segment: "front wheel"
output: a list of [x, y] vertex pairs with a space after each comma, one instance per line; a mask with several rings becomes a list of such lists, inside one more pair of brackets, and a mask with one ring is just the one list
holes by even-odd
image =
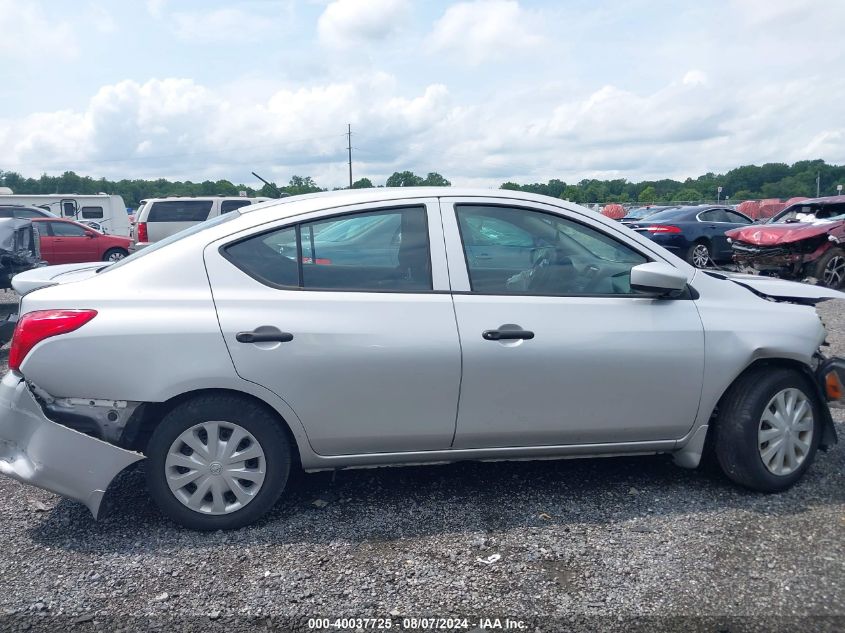
[[121, 248], [112, 248], [105, 252], [103, 257], [103, 261], [115, 262], [123, 259], [128, 256], [128, 251]]
[[831, 248], [819, 259], [816, 265], [816, 272], [815, 276], [818, 281], [818, 283], [833, 289], [842, 289], [845, 285], [845, 251], [839, 248]]
[[147, 480], [150, 494], [164, 513], [182, 526], [198, 530], [235, 529], [254, 522], [274, 505], [283, 491], [289, 474], [291, 459], [290, 443], [278, 420], [255, 402], [235, 396], [223, 395], [206, 395], [184, 402], [169, 412], [154, 431], [147, 448]]
[[758, 491], [771, 492], [785, 490], [798, 481], [813, 461], [821, 436], [821, 408], [813, 386], [805, 376], [794, 370], [782, 368], [761, 368], [748, 373], [737, 381], [720, 402], [718, 418], [716, 422], [714, 447], [717, 459], [724, 473], [736, 483]]

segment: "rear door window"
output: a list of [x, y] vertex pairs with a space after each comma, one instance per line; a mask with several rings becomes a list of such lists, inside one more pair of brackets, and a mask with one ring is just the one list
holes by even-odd
[[704, 212], [698, 215], [699, 221], [706, 222], [726, 223], [730, 221], [724, 209], [712, 209]]
[[171, 200], [167, 201], [161, 201], [153, 203], [147, 218], [147, 222], [201, 222], [207, 219], [213, 203], [212, 201], [193, 200], [183, 201], [178, 201]]
[[337, 216], [299, 225], [299, 240], [293, 226], [247, 238], [225, 248], [225, 255], [231, 262], [258, 280], [273, 286], [299, 287], [309, 290], [379, 291], [412, 292], [432, 290], [431, 267], [426, 212], [424, 207], [407, 207]]

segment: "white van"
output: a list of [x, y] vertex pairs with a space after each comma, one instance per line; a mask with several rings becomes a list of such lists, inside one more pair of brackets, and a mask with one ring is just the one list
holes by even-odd
[[102, 193], [89, 195], [65, 194], [35, 195], [6, 193], [7, 190], [0, 192], [0, 205], [27, 205], [45, 209], [57, 216], [88, 224], [106, 234], [130, 237], [128, 216], [125, 204], [121, 196]]
[[137, 212], [135, 218], [134, 236], [136, 241], [135, 251], [206, 220], [227, 213], [244, 206], [261, 203], [271, 199], [266, 197], [253, 198], [241, 197], [206, 196], [208, 197], [172, 197], [147, 199]]

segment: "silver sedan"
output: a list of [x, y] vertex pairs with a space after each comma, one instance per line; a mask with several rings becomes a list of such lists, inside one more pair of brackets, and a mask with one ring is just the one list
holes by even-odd
[[0, 384], [0, 473], [83, 502], [96, 517], [108, 485], [121, 471], [145, 458], [149, 491], [166, 516], [193, 529], [232, 529], [255, 521], [280, 498], [293, 466], [307, 471], [476, 459], [493, 460], [669, 453], [682, 468], [698, 467], [706, 443], [727, 475], [740, 485], [767, 492], [789, 488], [807, 471], [817, 451], [837, 442], [827, 401], [842, 398], [845, 362], [821, 355], [825, 333], [812, 304], [845, 293], [767, 278], [699, 271], [628, 228], [572, 203], [518, 192], [427, 188], [355, 190], [290, 198], [239, 209], [164, 240], [119, 262], [54, 266], [21, 273], [12, 282], [23, 298], [9, 358], [10, 370]]

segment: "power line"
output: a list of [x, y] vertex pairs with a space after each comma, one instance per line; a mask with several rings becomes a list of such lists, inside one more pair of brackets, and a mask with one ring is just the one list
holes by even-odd
[[348, 144], [348, 158], [349, 180], [349, 188], [351, 189], [353, 184], [352, 167], [352, 159], [351, 128], [351, 124], [348, 124], [347, 136]]

